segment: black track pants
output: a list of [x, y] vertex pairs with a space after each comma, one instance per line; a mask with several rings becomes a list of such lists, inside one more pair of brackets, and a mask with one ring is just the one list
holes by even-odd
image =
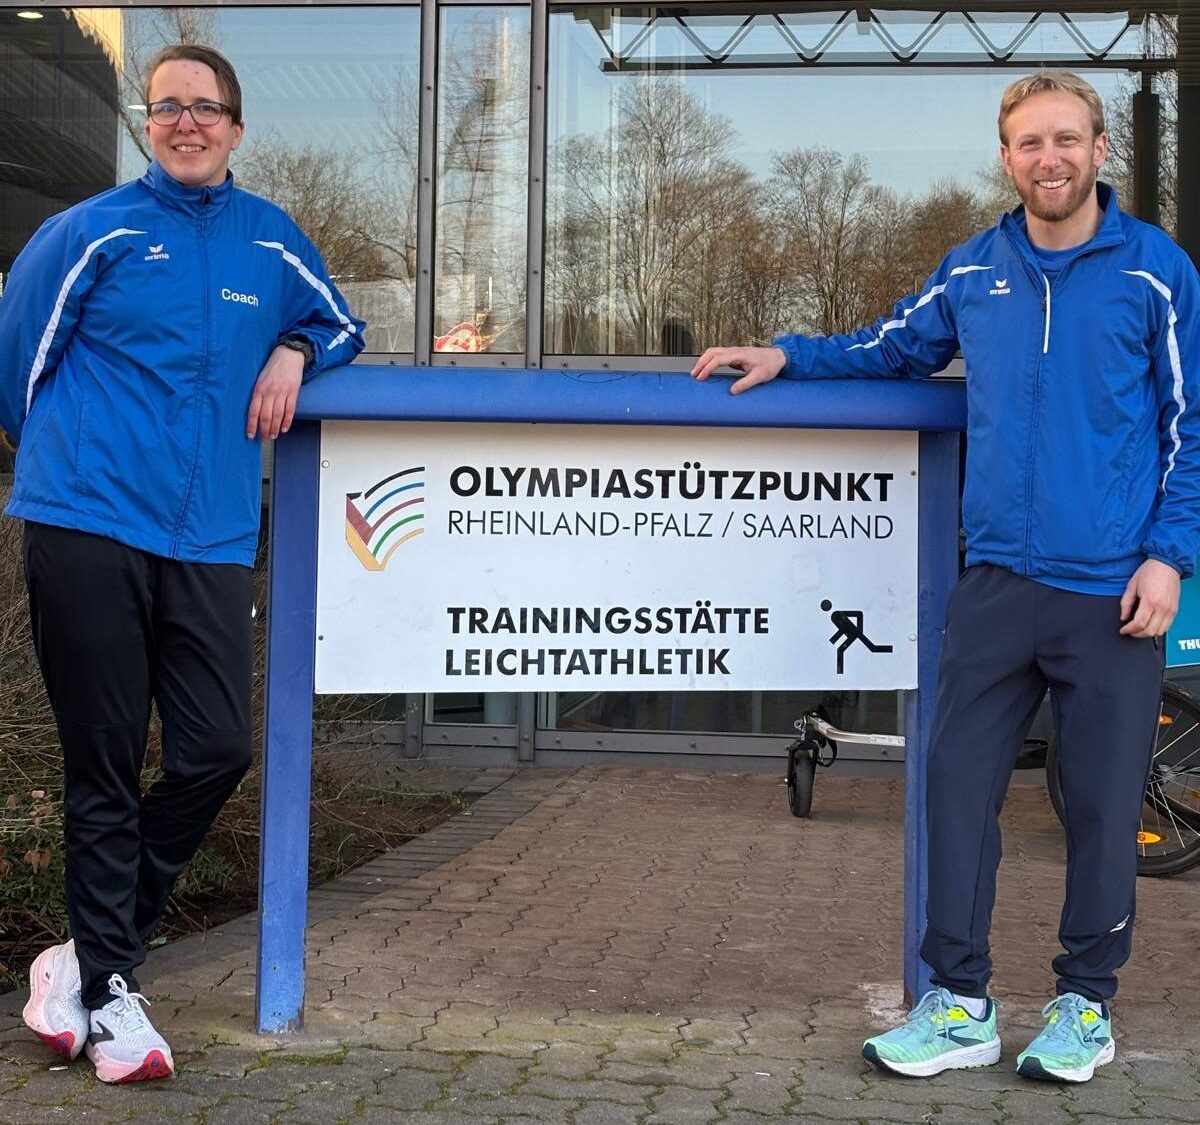
[[991, 565], [968, 569], [950, 599], [928, 773], [929, 891], [923, 957], [932, 968], [934, 982], [964, 996], [984, 997], [991, 972], [989, 932], [1002, 844], [998, 818], [1018, 752], [1048, 686], [1058, 735], [1067, 831], [1066, 898], [1058, 933], [1065, 952], [1054, 960], [1058, 992], [1074, 992], [1099, 1002], [1116, 993], [1116, 971], [1130, 955], [1135, 910], [1136, 836], [1155, 735], [1163, 668], [1163, 642], [1119, 636], [1119, 597], [1078, 594], [1051, 588]]
[[[135, 970], [145, 958], [144, 941], [162, 914], [175, 880], [248, 767], [251, 741], [252, 577], [249, 567], [231, 564], [180, 563], [131, 548], [107, 538], [41, 524], [26, 523], [24, 549], [33, 639], [63, 748], [66, 887], [70, 923], [81, 968], [83, 1001], [92, 1009], [108, 1002], [108, 977], [117, 972], [136, 990]], [[162, 774], [143, 795], [139, 786], [152, 700], [157, 704], [162, 724]]]

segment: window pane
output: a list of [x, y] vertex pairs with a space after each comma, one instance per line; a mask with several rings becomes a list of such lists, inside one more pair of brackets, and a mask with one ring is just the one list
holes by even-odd
[[456, 6], [441, 10], [438, 106], [437, 257], [434, 312], [434, 351], [525, 352], [525, 299], [530, 17], [528, 8], [480, 8]]
[[149, 160], [140, 78], [146, 61], [165, 43], [203, 41], [223, 52], [237, 69], [243, 89], [246, 135], [231, 164], [238, 183], [283, 205], [316, 244], [354, 311], [368, 320], [368, 350], [412, 351], [413, 309], [419, 14], [417, 7], [331, 8], [39, 9], [43, 20], [21, 20], [11, 8], [0, 14], [0, 274], [44, 218], [115, 183], [141, 175]]
[[[1027, 11], [970, 20], [960, 13], [882, 12], [859, 24], [854, 9], [776, 15], [764, 12], [696, 15], [684, 9], [594, 7], [552, 11], [549, 44], [545, 350], [551, 354], [693, 354], [714, 343], [765, 343], [781, 331], [844, 332], [870, 321], [920, 285], [951, 246], [992, 221], [1012, 203], [997, 161], [996, 115], [1001, 92], [1018, 72], [993, 65], [1010, 48], [1015, 59], [1056, 58], [1086, 70], [1088, 44], [1110, 45], [1116, 57], [1139, 59], [1147, 30], [1129, 27], [1125, 14], [1074, 17], [1068, 28], [1058, 13]], [[1093, 69], [1086, 75], [1113, 108], [1128, 95], [1133, 80], [1126, 72]], [[946, 69], [900, 65], [911, 57]]]
[[834, 726], [862, 733], [891, 734], [903, 733], [897, 693], [861, 691], [815, 692], [666, 692], [550, 693], [544, 726], [561, 731], [648, 731], [734, 734], [794, 735], [794, 722], [806, 713], [821, 708]]
[[116, 182], [118, 158], [119, 67], [114, 61], [114, 44], [119, 42], [119, 14], [104, 12], [93, 18], [77, 18], [64, 10], [40, 9], [41, 20], [20, 19], [15, 9], [0, 10], [0, 288], [11, 262], [42, 221], [80, 200], [112, 186]]
[[500, 692], [483, 693], [441, 693], [431, 694], [426, 697], [427, 705], [426, 722], [451, 725], [476, 724], [511, 726], [516, 723], [517, 699], [516, 693]]

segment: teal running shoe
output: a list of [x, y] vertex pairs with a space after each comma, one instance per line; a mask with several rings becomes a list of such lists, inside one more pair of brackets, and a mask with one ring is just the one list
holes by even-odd
[[1047, 1025], [1017, 1058], [1017, 1073], [1028, 1078], [1050, 1081], [1085, 1082], [1091, 1079], [1096, 1068], [1112, 1061], [1116, 1054], [1109, 1010], [1106, 1004], [1098, 1014], [1084, 997], [1072, 992], [1055, 997], [1041, 1012], [1047, 1019]]
[[976, 1019], [955, 1002], [954, 995], [942, 987], [926, 993], [903, 1025], [865, 1041], [862, 1056], [876, 1065], [902, 1075], [918, 1077], [933, 1076], [946, 1070], [987, 1066], [999, 1061], [1002, 1043], [997, 1033], [996, 1004], [988, 998], [983, 1018]]

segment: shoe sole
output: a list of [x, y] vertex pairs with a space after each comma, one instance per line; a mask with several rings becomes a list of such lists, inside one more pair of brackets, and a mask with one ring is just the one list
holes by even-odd
[[95, 1066], [98, 1079], [108, 1084], [123, 1084], [169, 1077], [173, 1075], [173, 1060], [157, 1048], [149, 1052], [138, 1066], [130, 1068], [129, 1064], [108, 1060], [101, 1056], [98, 1060], [94, 1054], [88, 1053]]
[[83, 1048], [85, 1036], [81, 1036], [78, 1040], [71, 1030], [54, 1030], [46, 1019], [44, 1004], [51, 985], [42, 977], [45, 960], [52, 960], [57, 947], [51, 947], [42, 951], [30, 967], [29, 974], [31, 995], [22, 1012], [22, 1018], [27, 1027], [48, 1047], [59, 1056], [69, 1061], [77, 1057]]
[[1001, 1054], [1001, 1040], [997, 1037], [991, 1041], [964, 1047], [944, 1053], [932, 1059], [915, 1062], [902, 1062], [882, 1057], [873, 1043], [864, 1044], [862, 1056], [881, 1068], [906, 1077], [932, 1077], [946, 1070], [979, 1068], [991, 1065], [999, 1061]]
[[1072, 1069], [1055, 1070], [1047, 1067], [1039, 1059], [1032, 1057], [1021, 1060], [1017, 1067], [1017, 1074], [1027, 1078], [1044, 1081], [1080, 1083], [1088, 1081], [1092, 1078], [1096, 1068], [1110, 1063], [1115, 1057], [1115, 1042], [1110, 1040], [1091, 1063], [1084, 1067]]

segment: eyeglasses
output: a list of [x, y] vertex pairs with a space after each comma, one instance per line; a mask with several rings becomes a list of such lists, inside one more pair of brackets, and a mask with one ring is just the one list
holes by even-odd
[[232, 110], [227, 106], [217, 101], [201, 100], [185, 106], [172, 101], [162, 101], [151, 103], [148, 110], [148, 114], [151, 120], [158, 125], [171, 126], [179, 122], [184, 112], [189, 113], [197, 126], [211, 126], [217, 124], [223, 115], [229, 114], [232, 119]]

